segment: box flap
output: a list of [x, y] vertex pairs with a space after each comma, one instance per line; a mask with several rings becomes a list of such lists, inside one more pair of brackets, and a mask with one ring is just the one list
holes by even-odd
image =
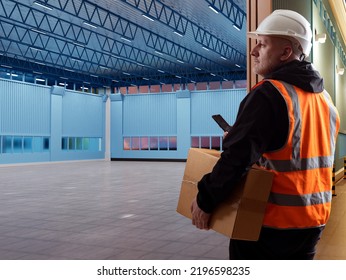
[[270, 192], [274, 174], [273, 173], [262, 169], [252, 168], [246, 176], [246, 183], [245, 181], [243, 192], [234, 226], [234, 230], [232, 236], [233, 239], [250, 240], [258, 240], [263, 221], [264, 214], [267, 202]]
[[203, 176], [207, 173], [210, 172], [218, 160], [220, 156], [220, 152], [215, 150], [191, 148], [189, 151], [183, 178], [183, 180], [188, 181], [196, 182], [200, 181]]

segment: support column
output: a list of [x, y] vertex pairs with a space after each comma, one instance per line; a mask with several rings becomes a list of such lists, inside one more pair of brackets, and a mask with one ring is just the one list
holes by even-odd
[[110, 88], [106, 88], [105, 91], [105, 93], [103, 97], [103, 101], [105, 102], [105, 118], [104, 122], [105, 126], [104, 132], [105, 130], [104, 137], [105, 157], [105, 160], [110, 160], [111, 158], [111, 111], [111, 101], [109, 97], [110, 97], [111, 90]]
[[[111, 94], [110, 97], [110, 119], [112, 124], [110, 130], [110, 158], [120, 158], [122, 155], [123, 151], [121, 147], [123, 147], [123, 95], [119, 93], [115, 94]], [[118, 149], [116, 148], [119, 147]]]
[[181, 91], [177, 91], [176, 95], [177, 99], [177, 147], [178, 157], [183, 159], [187, 158], [188, 151], [191, 146], [191, 94], [189, 90], [183, 90]]
[[50, 160], [55, 161], [64, 160], [59, 157], [61, 154], [61, 147], [63, 123], [63, 114], [62, 110], [63, 106], [63, 97], [65, 93], [65, 87], [53, 86], [51, 88], [51, 126], [50, 149]]

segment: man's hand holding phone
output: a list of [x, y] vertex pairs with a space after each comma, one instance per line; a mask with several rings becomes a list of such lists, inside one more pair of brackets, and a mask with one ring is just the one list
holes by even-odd
[[225, 137], [232, 127], [233, 126], [230, 126], [224, 118], [219, 114], [215, 115], [212, 116], [212, 117], [216, 122], [223, 130], [225, 133], [224, 132], [224, 137]]

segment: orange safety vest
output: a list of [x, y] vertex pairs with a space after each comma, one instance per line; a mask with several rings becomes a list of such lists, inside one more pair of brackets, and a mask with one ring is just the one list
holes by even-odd
[[268, 81], [278, 90], [285, 99], [288, 111], [289, 123], [288, 139], [284, 147], [276, 151], [264, 153], [260, 161], [261, 165], [275, 173], [273, 183], [264, 218], [263, 226], [282, 229], [299, 229], [317, 227], [325, 225], [330, 215], [332, 195], [332, 171], [334, 160], [335, 144], [340, 122], [338, 113], [329, 95], [326, 91], [319, 93], [306, 92], [299, 88], [285, 82], [274, 80], [264, 80], [258, 84]]

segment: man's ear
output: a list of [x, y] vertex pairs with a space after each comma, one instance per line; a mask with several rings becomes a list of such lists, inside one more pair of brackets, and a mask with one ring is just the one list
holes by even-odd
[[283, 49], [283, 51], [280, 59], [282, 60], [280, 61], [285, 61], [289, 59], [293, 53], [292, 47], [290, 46], [285, 46]]

